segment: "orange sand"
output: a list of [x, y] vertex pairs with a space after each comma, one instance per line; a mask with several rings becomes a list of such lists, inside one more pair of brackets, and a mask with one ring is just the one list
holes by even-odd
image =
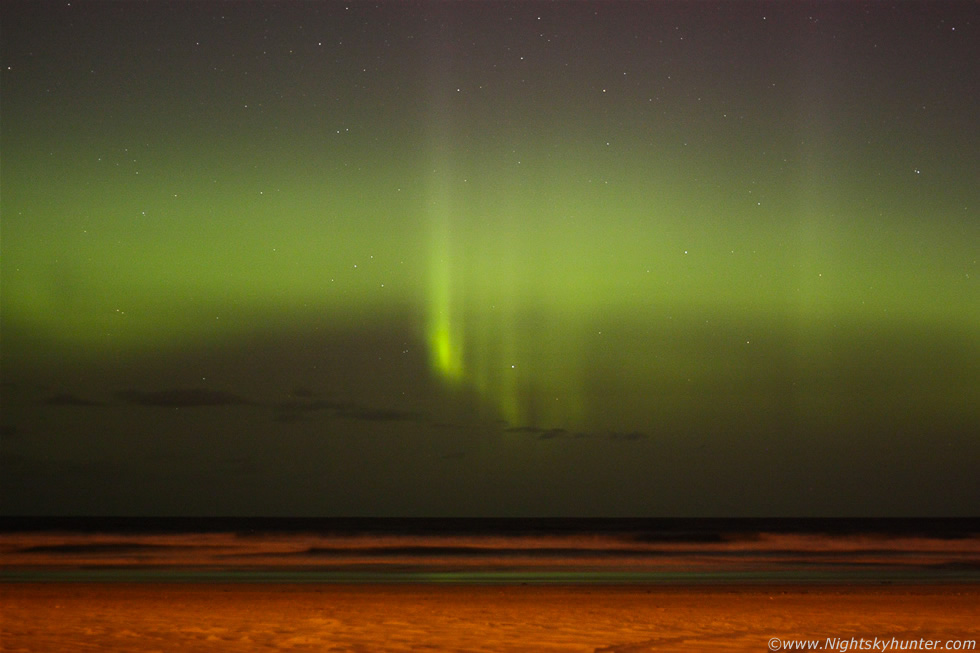
[[769, 637], [824, 639], [828, 637], [980, 639], [980, 586], [734, 586], [366, 585], [1, 583], [0, 588], [0, 618], [2, 651], [245, 651], [268, 650], [347, 651], [699, 651], [733, 650], [766, 651]]

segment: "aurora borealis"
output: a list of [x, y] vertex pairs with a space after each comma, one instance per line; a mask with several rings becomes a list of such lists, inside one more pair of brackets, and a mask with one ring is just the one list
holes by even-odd
[[0, 259], [3, 511], [10, 513], [433, 515], [960, 515], [976, 513], [980, 380], [980, 216], [978, 111], [980, 7], [974, 2], [845, 3], [841, 2], [5, 2], [0, 5]]

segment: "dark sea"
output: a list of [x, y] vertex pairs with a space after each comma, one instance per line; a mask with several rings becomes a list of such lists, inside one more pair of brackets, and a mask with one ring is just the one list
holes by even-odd
[[467, 519], [279, 518], [7, 517], [0, 519], [0, 582], [143, 582], [567, 584], [924, 583], [980, 583], [980, 519]]

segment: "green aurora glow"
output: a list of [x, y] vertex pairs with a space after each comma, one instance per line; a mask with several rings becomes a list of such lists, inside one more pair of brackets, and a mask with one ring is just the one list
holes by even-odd
[[346, 334], [389, 328], [411, 349], [425, 348], [429, 381], [442, 385], [446, 398], [473, 392], [481, 416], [517, 428], [622, 433], [684, 432], [686, 423], [747, 432], [772, 419], [781, 429], [806, 424], [807, 434], [890, 430], [896, 423], [976, 426], [980, 310], [978, 252], [976, 4], [914, 5], [928, 20], [875, 4], [876, 17], [861, 28], [849, 5], [786, 3], [674, 4], [542, 4], [354, 5], [82, 4], [69, 10], [5, 2], [2, 84], [2, 349], [7, 370], [111, 360], [134, 366], [151, 354], [248, 343], [266, 333], [302, 334], [321, 325]]

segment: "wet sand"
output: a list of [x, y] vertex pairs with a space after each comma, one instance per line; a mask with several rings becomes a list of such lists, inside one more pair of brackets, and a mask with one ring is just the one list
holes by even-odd
[[219, 651], [294, 650], [325, 651], [683, 651], [732, 650], [765, 651], [770, 638], [825, 640], [829, 638], [980, 639], [980, 585], [723, 585], [667, 586], [407, 584], [403, 585], [139, 583], [0, 583], [0, 619], [2, 651]]

